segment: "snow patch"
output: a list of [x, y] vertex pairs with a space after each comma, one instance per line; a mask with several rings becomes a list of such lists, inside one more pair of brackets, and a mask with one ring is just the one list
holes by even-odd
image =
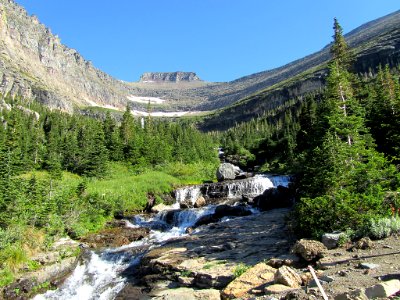
[[132, 110], [131, 113], [135, 116], [150, 116], [148, 115], [155, 117], [180, 117], [186, 115], [192, 115], [197, 114], [200, 112], [192, 111], [174, 112], [152, 112], [149, 114], [148, 112], [136, 110]]
[[154, 97], [149, 97], [139, 96], [129, 95], [128, 97], [127, 95], [127, 99], [133, 102], [142, 103], [148, 103], [150, 102], [152, 104], [161, 104], [165, 102], [166, 100], [160, 98]]

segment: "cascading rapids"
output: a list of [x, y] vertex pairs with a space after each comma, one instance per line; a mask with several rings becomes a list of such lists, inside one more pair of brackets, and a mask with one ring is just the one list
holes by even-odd
[[[34, 298], [35, 300], [50, 299], [66, 299], [89, 300], [100, 299], [105, 300], [114, 299], [125, 284], [125, 280], [121, 275], [122, 271], [139, 263], [144, 250], [138, 250], [138, 255], [132, 255], [130, 251], [124, 251], [136, 247], [137, 249], [158, 247], [157, 246], [172, 238], [184, 235], [187, 227], [192, 227], [200, 217], [213, 214], [216, 206], [209, 205], [201, 208], [181, 210], [176, 208], [171, 212], [163, 211], [151, 218], [147, 218], [140, 216], [135, 217], [132, 224], [128, 222], [128, 227], [147, 227], [151, 229], [149, 237], [115, 249], [108, 249], [99, 254], [91, 251], [84, 261], [79, 264], [69, 278], [56, 290], [47, 292]], [[257, 175], [252, 178], [227, 182], [222, 185], [229, 198], [236, 198], [246, 194], [255, 196], [262, 193], [267, 189], [281, 185], [287, 186], [289, 182], [289, 176], [277, 176]], [[176, 202], [173, 207], [180, 208], [180, 203], [189, 201], [193, 205], [200, 196], [207, 196], [211, 189], [205, 189], [205, 195], [202, 194], [201, 186], [192, 186], [180, 189], [176, 193]], [[172, 220], [166, 221], [169, 212], [173, 214]]]

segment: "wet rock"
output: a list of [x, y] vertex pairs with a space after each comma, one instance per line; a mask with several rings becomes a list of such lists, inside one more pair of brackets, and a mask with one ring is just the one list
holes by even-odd
[[245, 216], [250, 215], [252, 214], [250, 210], [244, 206], [242, 206], [220, 205], [216, 207], [214, 215], [215, 217], [220, 219], [224, 217], [231, 216]]
[[248, 270], [243, 274], [231, 282], [229, 284], [222, 292], [223, 298], [228, 298], [230, 299], [243, 297], [252, 290], [268, 283], [273, 282], [275, 274], [277, 270], [269, 266], [264, 263], [259, 263]]
[[195, 228], [200, 226], [205, 225], [212, 223], [218, 222], [221, 219], [217, 217], [213, 214], [209, 214], [211, 215], [205, 215], [199, 218], [196, 222], [193, 227]]
[[292, 288], [300, 288], [302, 283], [302, 280], [299, 274], [293, 269], [287, 266], [283, 266], [278, 269], [278, 270], [275, 275], [274, 282], [280, 284], [282, 284], [288, 286]]
[[365, 292], [366, 296], [370, 299], [381, 298], [387, 298], [399, 292], [400, 290], [400, 280], [394, 279], [392, 280], [386, 281], [373, 286], [366, 289]]
[[339, 241], [343, 233], [326, 233], [322, 235], [321, 243], [322, 242], [327, 248], [328, 249], [333, 249], [338, 247], [339, 245]]
[[239, 176], [240, 171], [237, 167], [232, 164], [228, 163], [222, 163], [217, 170], [216, 175], [218, 181], [230, 180], [234, 180], [235, 179], [238, 174]]
[[91, 234], [81, 239], [81, 241], [87, 244], [92, 248], [113, 247], [119, 247], [141, 239], [147, 236], [150, 230], [147, 228], [109, 228], [111, 229], [106, 229], [100, 232], [95, 234]]
[[312, 261], [323, 257], [327, 250], [327, 248], [321, 242], [313, 240], [302, 239], [298, 241], [295, 244], [292, 249], [292, 253], [294, 253], [300, 256], [307, 261]]
[[253, 205], [260, 209], [265, 211], [277, 208], [292, 207], [294, 199], [292, 194], [289, 188], [283, 186], [279, 186], [276, 188], [271, 188], [264, 191], [261, 195], [257, 196], [253, 199]]
[[235, 216], [245, 216], [250, 215], [252, 214], [250, 210], [244, 206], [233, 206], [227, 205], [223, 204], [225, 205], [220, 205], [216, 207], [215, 212], [212, 214], [203, 216], [199, 218], [196, 222], [193, 227], [195, 228], [200, 226], [218, 222], [224, 217]]

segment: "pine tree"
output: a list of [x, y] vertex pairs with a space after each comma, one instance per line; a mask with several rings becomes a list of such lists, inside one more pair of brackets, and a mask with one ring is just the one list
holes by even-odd
[[[352, 87], [352, 76], [348, 70], [349, 66], [349, 59], [348, 48], [343, 37], [340, 25], [335, 18], [334, 23], [334, 42], [331, 49], [332, 59], [329, 65], [329, 74], [327, 80], [327, 86], [319, 120], [320, 132], [325, 132], [321, 141], [310, 153], [309, 163], [306, 167], [305, 176], [302, 183], [306, 198], [302, 198], [296, 208], [297, 216], [299, 220], [299, 229], [308, 232], [342, 230], [348, 227], [354, 228], [365, 224], [367, 216], [371, 214], [385, 214], [385, 208], [382, 190], [390, 187], [388, 178], [394, 178], [394, 168], [388, 166], [383, 156], [374, 149], [375, 144], [365, 125], [365, 115], [363, 109], [354, 95]], [[325, 212], [326, 218], [321, 219], [321, 210]]]

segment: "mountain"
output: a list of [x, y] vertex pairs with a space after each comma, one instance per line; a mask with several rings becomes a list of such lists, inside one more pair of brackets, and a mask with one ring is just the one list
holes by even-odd
[[[207, 119], [203, 127], [207, 130], [228, 127], [237, 122], [247, 120], [271, 108], [282, 105], [286, 101], [319, 89], [323, 86], [326, 72], [326, 63], [329, 59], [329, 45], [318, 52], [278, 68], [243, 77], [230, 82], [215, 83], [202, 81], [194, 72], [153, 72], [143, 74], [139, 82], [125, 82], [114, 78], [94, 67], [91, 62], [84, 59], [77, 51], [62, 44], [59, 37], [52, 34], [50, 29], [41, 24], [35, 16], [28, 16], [25, 10], [11, 0], [0, 0], [0, 93], [34, 98], [50, 107], [70, 112], [88, 107], [101, 107], [119, 110], [123, 110], [127, 104], [138, 114], [142, 114], [149, 102], [153, 105], [152, 109], [153, 113], [169, 112], [174, 116], [189, 112], [218, 110]], [[395, 65], [399, 63], [399, 45], [400, 11], [365, 24], [349, 33], [346, 37], [349, 44], [354, 48], [357, 55], [356, 66], [357, 72], [368, 72], [370, 68], [374, 69], [379, 63]], [[224, 117], [223, 125], [219, 120]]]
[[[241, 84], [244, 88], [235, 94], [229, 94], [222, 96], [231, 104], [216, 111], [205, 120], [202, 125], [203, 130], [224, 130], [240, 122], [247, 121], [274, 109], [287, 106], [290, 101], [294, 102], [301, 101], [306, 94], [317, 92], [324, 87], [327, 71], [327, 63], [330, 58], [330, 44], [318, 52], [274, 70], [259, 73], [244, 77], [228, 84], [236, 87]], [[391, 14], [365, 24], [348, 33], [345, 37], [354, 54], [354, 63], [353, 67], [355, 72], [369, 76], [376, 71], [379, 65], [388, 65], [394, 68], [400, 64], [400, 11]], [[237, 95], [241, 94], [241, 99], [232, 101], [231, 95]]]

